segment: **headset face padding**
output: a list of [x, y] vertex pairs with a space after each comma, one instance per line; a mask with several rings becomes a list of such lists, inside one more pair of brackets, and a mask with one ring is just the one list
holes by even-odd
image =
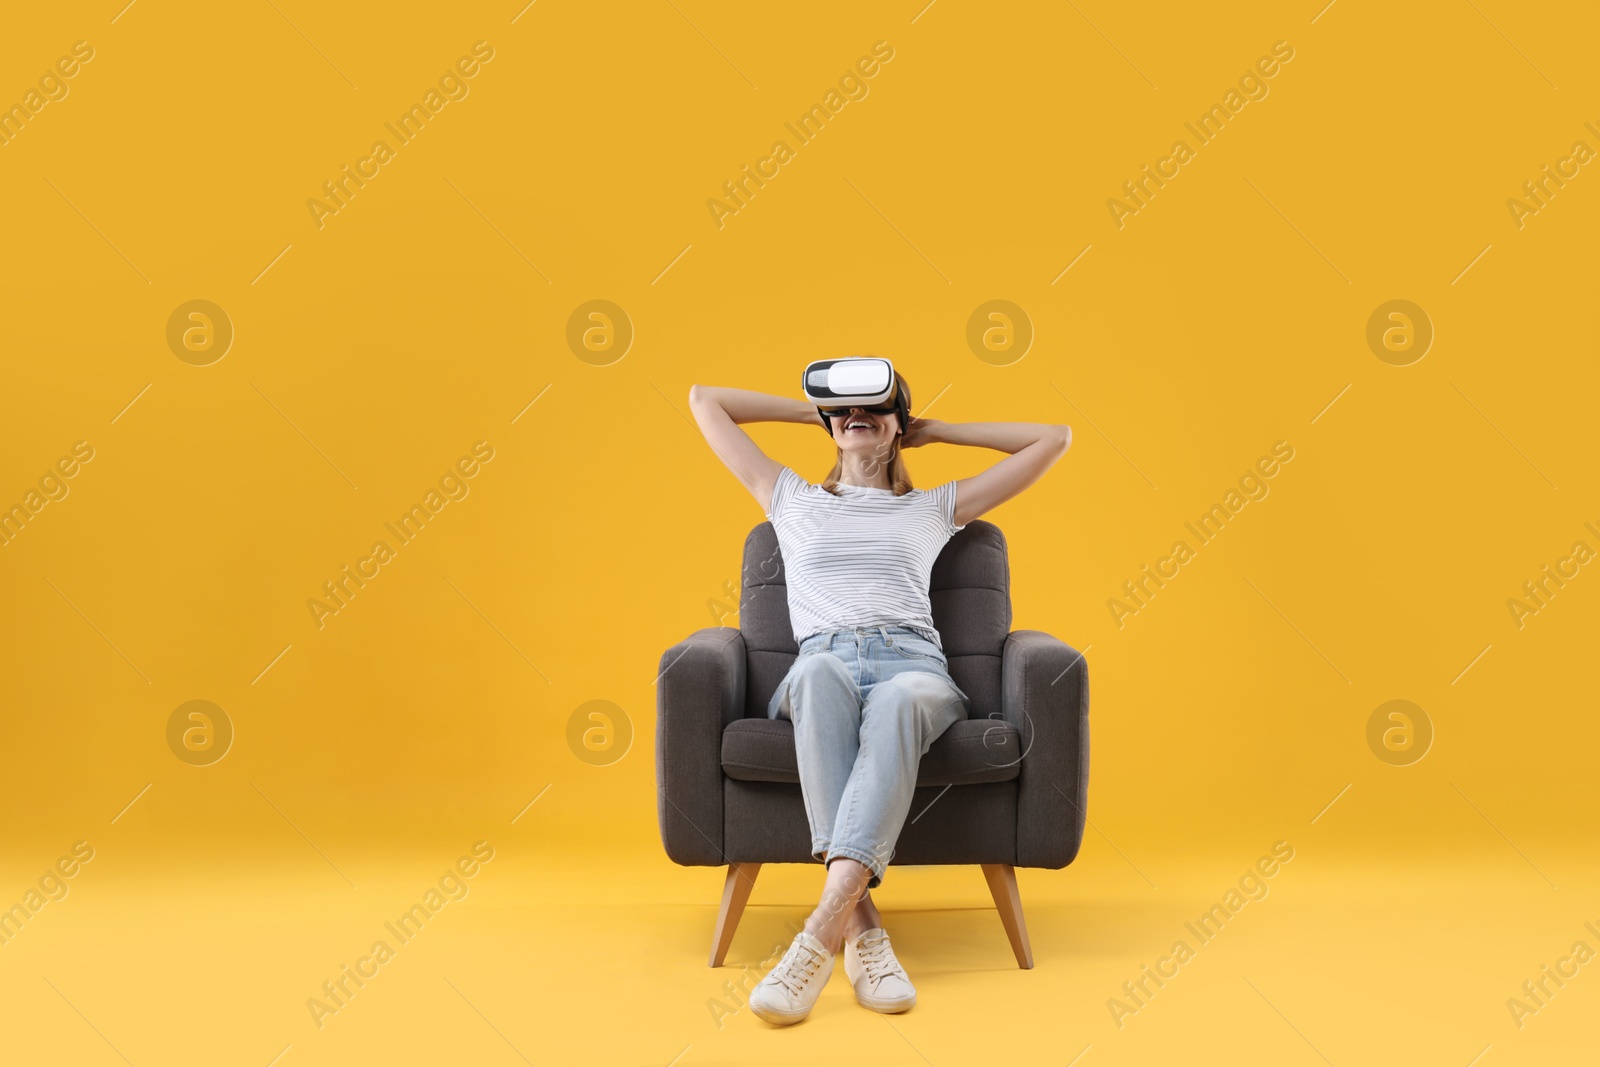
[[[900, 419], [900, 428], [896, 433], [903, 434], [908, 426], [910, 421], [904, 396], [897, 389], [894, 401], [895, 413]], [[834, 437], [828, 409], [818, 407], [818, 411], [823, 420], [823, 427], [830, 437]], [[844, 414], [848, 413], [847, 408]]]

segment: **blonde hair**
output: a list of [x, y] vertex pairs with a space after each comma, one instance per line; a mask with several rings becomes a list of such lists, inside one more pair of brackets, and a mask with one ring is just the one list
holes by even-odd
[[[909, 428], [902, 424], [901, 434], [897, 434], [892, 442], [887, 459], [875, 458], [868, 473], [876, 474], [876, 463], [887, 463], [891, 491], [897, 496], [904, 495], [914, 488], [909, 471], [904, 461], [900, 444], [901, 435]], [[829, 493], [838, 495], [836, 488], [843, 471], [843, 450], [836, 445], [836, 458], [833, 467], [820, 484]], [[911, 409], [911, 393], [908, 383], [897, 370], [895, 376], [898, 394], [905, 400], [905, 410], [909, 413]], [[830, 421], [829, 428], [831, 433], [832, 426]]]

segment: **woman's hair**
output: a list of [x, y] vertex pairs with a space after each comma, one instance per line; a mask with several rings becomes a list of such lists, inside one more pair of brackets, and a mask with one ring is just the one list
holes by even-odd
[[[891, 442], [889, 454], [885, 457], [877, 457], [875, 461], [886, 464], [893, 494], [900, 497], [913, 489], [912, 480], [903, 458], [900, 444], [901, 434], [897, 434]], [[837, 495], [836, 487], [843, 472], [843, 451], [836, 443], [836, 459], [832, 469], [820, 484], [827, 492]], [[900, 372], [895, 371], [898, 395], [904, 400], [904, 409], [908, 414], [911, 410], [911, 392], [908, 384]], [[902, 435], [909, 426], [901, 425]], [[832, 429], [831, 419], [828, 428]]]

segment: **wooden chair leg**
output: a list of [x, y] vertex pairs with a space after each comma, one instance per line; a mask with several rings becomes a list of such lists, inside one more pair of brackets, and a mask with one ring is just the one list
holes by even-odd
[[1020, 968], [1028, 969], [1033, 967], [1033, 960], [1020, 899], [1014, 867], [1009, 864], [982, 864], [982, 869]]
[[722, 966], [762, 863], [731, 863], [727, 871], [720, 908], [715, 927], [709, 965], [714, 968]]

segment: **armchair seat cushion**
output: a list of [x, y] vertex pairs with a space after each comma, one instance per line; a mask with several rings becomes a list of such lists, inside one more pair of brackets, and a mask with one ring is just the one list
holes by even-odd
[[[1022, 752], [1020, 734], [1013, 725], [998, 717], [958, 720], [936, 739], [920, 761], [916, 784], [920, 787], [1001, 782], [1018, 778]], [[727, 777], [745, 781], [799, 783], [793, 723], [786, 719], [749, 717], [732, 720], [722, 731], [721, 766]]]

